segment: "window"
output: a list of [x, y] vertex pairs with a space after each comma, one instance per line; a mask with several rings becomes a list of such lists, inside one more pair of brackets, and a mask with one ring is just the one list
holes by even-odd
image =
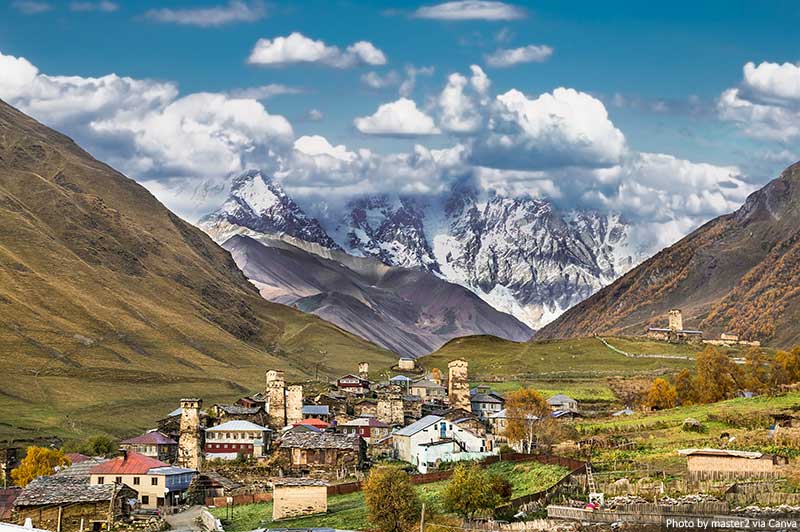
[[153, 477], [151, 480], [151, 485], [153, 486], [157, 486], [158, 484], [158, 479], [157, 477]]
[[122, 482], [122, 477], [120, 476], [116, 477], [115, 478], [115, 483], [121, 484]]
[[99, 476], [97, 479], [97, 484], [102, 485], [100, 484], [104, 484], [104, 478], [103, 476]]
[[144, 505], [148, 505], [149, 503], [149, 496], [145, 495], [142, 495], [141, 498], [141, 503]]
[[133, 484], [135, 485], [139, 485], [140, 483], [140, 477], [134, 477], [133, 480]]

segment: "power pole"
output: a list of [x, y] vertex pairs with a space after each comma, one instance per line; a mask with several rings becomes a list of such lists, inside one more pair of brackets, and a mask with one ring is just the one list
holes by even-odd
[[420, 528], [420, 532], [424, 532], [425, 522], [425, 503], [422, 503], [421, 511]]

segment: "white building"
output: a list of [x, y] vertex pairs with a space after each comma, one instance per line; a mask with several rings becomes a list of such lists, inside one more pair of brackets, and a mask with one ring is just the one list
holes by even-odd
[[[429, 415], [397, 431], [392, 434], [396, 454], [398, 458], [416, 465], [420, 471], [427, 470], [428, 465], [444, 459], [447, 454], [462, 453], [489, 453], [493, 452], [492, 442], [475, 434], [466, 428], [461, 426], [456, 422], [449, 421], [439, 416]], [[449, 444], [431, 445], [442, 441], [449, 442]]]
[[248, 421], [240, 420], [235, 420], [205, 429], [206, 438], [205, 443], [205, 455], [207, 459], [216, 459], [231, 460], [240, 455], [259, 457], [263, 456], [267, 453], [271, 433], [271, 429]]

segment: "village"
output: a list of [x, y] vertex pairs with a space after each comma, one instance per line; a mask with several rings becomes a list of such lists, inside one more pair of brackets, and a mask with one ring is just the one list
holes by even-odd
[[[77, 532], [105, 530], [164, 530], [178, 516], [194, 508], [194, 529], [239, 531], [299, 524], [309, 528], [323, 516], [336, 516], [338, 500], [360, 495], [373, 471], [388, 468], [403, 474], [429, 498], [427, 526], [424, 507], [411, 519], [425, 530], [445, 530], [447, 526], [471, 530], [577, 530], [584, 524], [662, 527], [668, 519], [701, 520], [713, 516], [745, 520], [744, 529], [766, 516], [800, 512], [800, 496], [785, 491], [786, 476], [791, 476], [790, 454], [758, 452], [726, 431], [711, 438], [702, 422], [689, 418], [678, 421], [687, 446], [677, 441], [664, 444], [668, 459], [648, 465], [647, 474], [617, 471], [634, 467], [624, 454], [648, 448], [629, 433], [662, 428], [657, 416], [675, 404], [652, 404], [648, 415], [632, 403], [619, 410], [600, 412], [561, 392], [545, 398], [532, 389], [500, 394], [485, 384], [471, 385], [469, 362], [463, 359], [449, 360], [446, 373], [412, 358], [400, 358], [392, 371], [375, 380], [366, 361], [334, 381], [288, 383], [282, 370], [265, 370], [264, 388], [228, 404], [205, 404], [201, 397], [186, 397], [142, 434], [124, 440], [104, 457], [62, 452], [51, 474], [35, 474], [23, 488], [7, 486], [26, 451], [6, 449], [5, 488], [0, 493], [0, 517], [2, 530], [46, 530], [52, 532]], [[507, 479], [508, 492], [465, 520], [442, 511], [439, 501], [459, 473], [473, 467]], [[776, 450], [795, 437], [791, 410], [776, 408], [768, 412], [767, 431]], [[702, 342], [702, 332], [684, 330], [679, 310], [670, 311], [668, 328], [647, 330], [647, 336], [665, 342]], [[255, 522], [236, 523], [237, 514], [255, 507], [261, 513]], [[752, 393], [737, 400], [758, 401]], [[356, 521], [343, 529], [362, 529]], [[789, 405], [797, 398], [788, 390]], [[739, 339], [723, 338], [730, 345]]]

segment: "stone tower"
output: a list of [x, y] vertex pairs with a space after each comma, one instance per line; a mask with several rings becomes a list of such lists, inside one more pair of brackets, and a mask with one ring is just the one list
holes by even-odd
[[468, 362], [462, 359], [458, 359], [448, 363], [448, 391], [449, 403], [452, 408], [460, 408], [471, 412], [471, 407], [468, 377]]
[[299, 422], [303, 419], [302, 406], [303, 408], [303, 387], [300, 385], [291, 385], [286, 388], [286, 425], [292, 425]]
[[674, 331], [678, 331], [683, 330], [682, 312], [678, 309], [673, 309], [669, 311], [669, 329]]
[[369, 364], [366, 362], [360, 362], [358, 366], [358, 373], [360, 378], [367, 381], [369, 380]]
[[376, 410], [376, 416], [378, 420], [391, 425], [404, 425], [404, 412], [403, 397], [401, 393], [397, 392], [389, 392], [381, 395], [378, 399]]
[[280, 370], [269, 370], [266, 374], [266, 393], [268, 400], [268, 418], [270, 427], [275, 430], [279, 430], [286, 426], [287, 422], [286, 417], [286, 392], [284, 372]]
[[200, 415], [200, 410], [202, 407], [202, 400], [197, 398], [185, 398], [180, 400], [181, 410], [178, 455], [177, 460], [179, 466], [194, 469], [199, 469], [202, 461]]

